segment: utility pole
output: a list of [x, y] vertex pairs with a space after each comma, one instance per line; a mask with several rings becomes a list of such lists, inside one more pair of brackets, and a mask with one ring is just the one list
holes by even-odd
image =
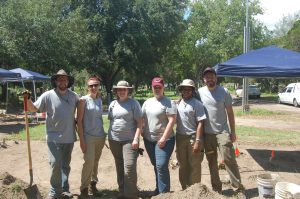
[[[245, 0], [246, 5], [246, 25], [244, 27], [244, 49], [243, 47], [244, 54], [248, 52], [250, 48], [250, 30], [248, 24], [248, 1], [250, 0]], [[248, 112], [250, 109], [248, 102], [248, 79], [247, 77], [243, 77], [243, 95], [242, 102], [243, 112]]]

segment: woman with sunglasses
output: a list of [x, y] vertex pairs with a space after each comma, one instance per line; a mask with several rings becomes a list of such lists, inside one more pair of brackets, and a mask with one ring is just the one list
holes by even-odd
[[155, 195], [162, 193], [169, 192], [170, 190], [170, 177], [168, 165], [170, 157], [174, 149], [175, 141], [173, 129], [176, 119], [176, 113], [177, 113], [175, 104], [168, 98], [164, 96], [164, 82], [162, 78], [157, 77], [152, 80], [152, 89], [154, 96], [143, 103], [142, 109], [144, 124], [143, 134], [145, 147], [148, 154], [151, 162], [154, 167], [156, 178], [156, 188], [154, 194]]
[[79, 198], [89, 198], [89, 191], [93, 196], [98, 197], [102, 195], [96, 187], [98, 180], [97, 173], [98, 175], [98, 165], [101, 154], [105, 143], [106, 135], [104, 131], [103, 125], [102, 112], [102, 102], [99, 90], [100, 83], [100, 79], [96, 76], [92, 76], [87, 80], [87, 84], [88, 94], [80, 98], [79, 106], [77, 112], [77, 119], [78, 133], [80, 141], [80, 146], [83, 153], [84, 162], [82, 170], [81, 179], [81, 184], [80, 189], [81, 193]]
[[127, 81], [119, 81], [116, 86], [113, 86], [113, 91], [117, 96], [117, 100], [111, 101], [108, 111], [108, 118], [110, 121], [110, 125], [108, 133], [109, 143], [111, 151], [114, 157], [115, 161], [117, 176], [117, 180], [119, 189], [119, 193], [118, 198], [126, 199], [128, 198], [133, 199], [138, 198], [137, 179], [137, 170], [136, 172], [138, 154], [139, 142], [139, 137], [141, 133], [142, 123], [142, 118], [141, 107], [137, 101], [129, 97], [133, 90], [133, 86], [132, 88]]

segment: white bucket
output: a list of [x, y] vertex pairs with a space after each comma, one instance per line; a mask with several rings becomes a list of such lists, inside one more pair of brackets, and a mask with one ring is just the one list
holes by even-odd
[[260, 199], [261, 198], [274, 198], [275, 194], [275, 189], [274, 189], [277, 182], [279, 178], [280, 177], [276, 174], [271, 174], [267, 173], [265, 174], [261, 174], [257, 176], [258, 191]]
[[275, 199], [300, 199], [300, 186], [296, 184], [287, 182], [278, 182], [275, 187], [275, 191], [276, 195], [275, 194]]

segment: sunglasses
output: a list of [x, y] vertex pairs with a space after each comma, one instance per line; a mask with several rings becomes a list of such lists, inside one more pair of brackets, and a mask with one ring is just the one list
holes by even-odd
[[96, 88], [100, 85], [98, 84], [91, 84], [93, 85], [88, 85], [89, 88]]

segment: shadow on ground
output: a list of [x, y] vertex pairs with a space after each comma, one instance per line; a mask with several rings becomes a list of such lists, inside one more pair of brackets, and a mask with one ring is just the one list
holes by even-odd
[[272, 159], [272, 150], [256, 149], [247, 149], [248, 152], [253, 158], [265, 171], [280, 172], [299, 173], [300, 171], [300, 151], [277, 151], [274, 148], [273, 157]]

